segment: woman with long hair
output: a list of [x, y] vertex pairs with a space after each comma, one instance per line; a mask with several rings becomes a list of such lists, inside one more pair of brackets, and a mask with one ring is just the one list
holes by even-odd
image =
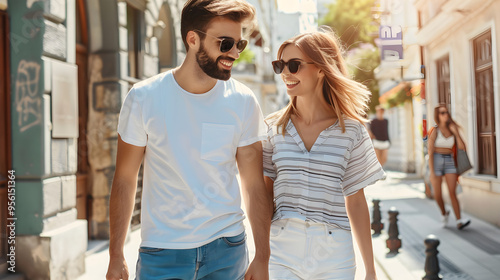
[[278, 50], [278, 59], [272, 63], [274, 71], [284, 80], [290, 100], [288, 106], [268, 117], [268, 139], [263, 142], [264, 154], [264, 173], [267, 186], [274, 192], [275, 210], [271, 227], [271, 238], [270, 279], [354, 279], [355, 265], [351, 228], [359, 246], [365, 267], [366, 279], [376, 279], [372, 246], [369, 214], [363, 188], [386, 176], [378, 161], [365, 125], [367, 121], [365, 114], [370, 95], [366, 87], [350, 78], [337, 38], [331, 30], [325, 28], [320, 31], [299, 35], [284, 42]]
[[452, 118], [445, 104], [441, 104], [434, 108], [434, 118], [437, 126], [432, 130], [429, 137], [428, 146], [430, 177], [434, 192], [434, 198], [440, 209], [442, 217], [441, 220], [443, 228], [448, 224], [449, 211], [445, 207], [442, 195], [442, 191], [441, 187], [444, 176], [449, 191], [451, 203], [456, 217], [456, 225], [458, 229], [462, 229], [470, 224], [470, 219], [462, 219], [461, 214], [460, 207], [456, 192], [458, 176], [454, 159], [453, 150], [455, 144], [458, 149], [465, 150], [465, 144], [459, 133], [459, 126]]

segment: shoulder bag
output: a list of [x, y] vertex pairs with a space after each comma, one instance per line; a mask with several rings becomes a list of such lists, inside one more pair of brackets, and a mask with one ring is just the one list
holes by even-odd
[[457, 173], [459, 176], [463, 174], [465, 172], [473, 168], [472, 167], [472, 166], [469, 159], [467, 154], [465, 150], [459, 149], [457, 149], [457, 165], [456, 170], [457, 168]]

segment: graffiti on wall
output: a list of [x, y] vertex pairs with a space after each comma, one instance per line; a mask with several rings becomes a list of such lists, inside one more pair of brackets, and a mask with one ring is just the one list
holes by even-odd
[[17, 79], [15, 85], [16, 96], [15, 97], [15, 104], [18, 117], [18, 123], [21, 133], [36, 125], [40, 124], [42, 121], [42, 99], [38, 92], [40, 73], [40, 64], [37, 62], [32, 62], [24, 60], [21, 60], [18, 66], [17, 75]]

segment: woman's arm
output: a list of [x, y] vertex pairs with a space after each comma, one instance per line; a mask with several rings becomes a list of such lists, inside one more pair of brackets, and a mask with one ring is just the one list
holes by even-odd
[[436, 138], [437, 133], [436, 129], [438, 128], [434, 128], [429, 136], [428, 143], [428, 148], [429, 162], [428, 160], [430, 175], [433, 176], [434, 176], [434, 146]]
[[354, 194], [346, 197], [346, 208], [352, 229], [355, 238], [361, 253], [365, 267], [366, 273], [365, 280], [373, 280], [377, 279], [375, 270], [371, 235], [369, 211], [363, 189], [362, 189]]

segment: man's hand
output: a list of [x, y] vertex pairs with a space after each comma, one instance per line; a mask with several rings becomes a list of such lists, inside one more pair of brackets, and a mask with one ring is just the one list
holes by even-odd
[[122, 256], [116, 256], [114, 257], [110, 257], [110, 260], [107, 273], [106, 276], [106, 280], [128, 280], [129, 278], [129, 273], [127, 264], [125, 258]]
[[242, 187], [242, 192], [247, 210], [247, 215], [251, 225], [255, 244], [256, 254], [246, 273], [245, 279], [262, 280], [268, 280], [268, 263], [270, 255], [269, 235], [273, 209], [273, 196], [272, 191], [267, 188], [264, 181], [263, 170], [263, 155], [261, 141], [250, 145], [238, 148], [236, 156]]
[[247, 271], [244, 279], [247, 280], [268, 280], [269, 278], [269, 273], [268, 260], [264, 259], [262, 259], [254, 258], [249, 267]]
[[137, 176], [144, 155], [145, 147], [134, 146], [123, 141], [119, 135], [118, 141], [117, 156], [115, 173], [112, 185], [109, 206], [110, 236], [110, 241], [109, 250], [110, 260], [106, 277], [107, 280], [113, 280], [128, 279], [129, 276], [128, 269], [123, 253], [123, 249], [134, 206], [137, 186]]

